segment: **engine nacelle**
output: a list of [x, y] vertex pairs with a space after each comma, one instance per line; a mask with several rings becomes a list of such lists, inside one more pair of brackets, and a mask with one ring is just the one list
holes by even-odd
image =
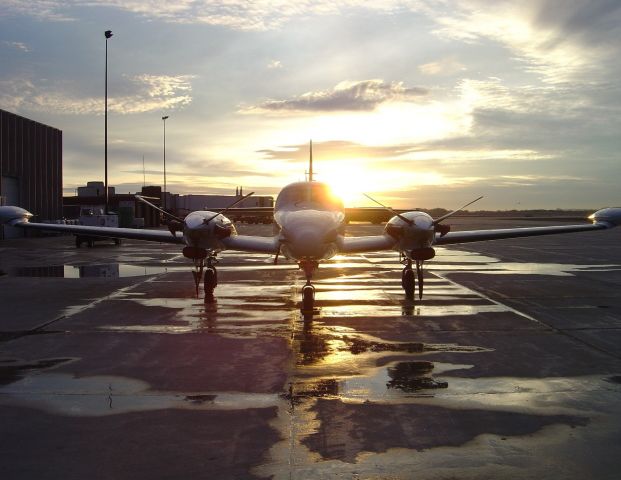
[[400, 251], [412, 259], [411, 252], [424, 249], [430, 249], [435, 240], [435, 228], [433, 222], [433, 218], [424, 212], [414, 211], [410, 211], [391, 218], [385, 227], [385, 233], [395, 238], [398, 242], [393, 249]]
[[221, 244], [223, 239], [238, 234], [231, 220], [223, 215], [216, 212], [206, 211], [195, 211], [186, 216], [184, 220], [183, 233], [186, 244], [196, 248], [208, 250], [221, 250], [225, 247]]

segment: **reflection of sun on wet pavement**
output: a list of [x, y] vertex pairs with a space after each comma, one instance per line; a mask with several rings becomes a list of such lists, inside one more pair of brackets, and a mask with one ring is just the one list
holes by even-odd
[[[241, 357], [256, 363], [267, 353], [259, 347], [240, 348], [262, 339], [278, 340], [284, 351], [274, 388], [257, 389], [255, 377], [238, 382], [250, 390], [210, 388], [188, 391], [152, 385], [152, 381], [127, 375], [76, 375], [68, 372], [79, 358], [51, 357], [33, 361], [14, 360], [0, 366], [0, 404], [33, 408], [68, 416], [101, 416], [160, 410], [208, 411], [277, 408], [277, 417], [270, 423], [281, 439], [272, 446], [262, 465], [252, 471], [258, 476], [278, 478], [369, 478], [374, 477], [405, 478], [416, 468], [416, 477], [425, 478], [425, 468], [449, 478], [457, 471], [475, 477], [491, 465], [504, 465], [500, 473], [510, 477], [526, 476], [517, 462], [500, 462], [507, 453], [522, 458], [538, 447], [552, 458], [568, 458], [566, 446], [576, 437], [599, 439], [597, 431], [583, 427], [596, 424], [602, 435], [614, 434], [608, 418], [621, 418], [618, 375], [590, 375], [588, 369], [569, 378], [557, 352], [531, 346], [550, 337], [551, 331], [532, 317], [446, 278], [449, 272], [570, 276], [578, 273], [617, 270], [619, 265], [587, 265], [506, 263], [489, 256], [439, 248], [437, 258], [426, 263], [424, 300], [406, 301], [403, 297], [397, 253], [385, 252], [334, 259], [321, 267], [315, 277], [317, 314], [304, 319], [298, 308], [303, 275], [290, 263], [275, 264], [263, 255], [224, 254], [218, 267], [220, 284], [213, 299], [195, 298], [186, 262], [178, 256], [167, 260], [165, 265], [137, 266], [134, 273], [144, 270], [146, 277], [89, 305], [76, 305], [54, 326], [78, 334], [141, 333], [151, 341], [194, 336], [193, 348], [205, 349], [224, 339], [233, 343], [228, 376], [250, 375], [232, 368]], [[93, 326], [85, 312], [95, 304], [105, 322]], [[573, 355], [575, 346], [564, 337], [563, 355]], [[175, 359], [174, 348], [190, 348], [188, 342], [161, 350]], [[543, 352], [538, 371], [525, 365]], [[207, 364], [191, 366], [200, 370], [213, 367]], [[537, 470], [544, 478], [547, 471], [543, 466]]]
[[[208, 302], [191, 298], [187, 292], [187, 275], [172, 264], [170, 272], [143, 283], [123, 294], [120, 300], [132, 302], [147, 308], [163, 308], [176, 311], [169, 321], [161, 324], [111, 325], [104, 328], [157, 332], [182, 333], [206, 328], [215, 333], [247, 335], [260, 331], [264, 333], [277, 332], [288, 326], [299, 303], [301, 277], [295, 266], [290, 264], [273, 265], [265, 262], [262, 255], [249, 255], [251, 266], [237, 265], [241, 261], [233, 255], [225, 254], [219, 267], [221, 279], [214, 301]], [[425, 299], [421, 302], [404, 300], [400, 283], [399, 266], [394, 251], [347, 258], [345, 263], [338, 259], [321, 266], [316, 276], [316, 304], [318, 314], [314, 315], [315, 320], [326, 318], [377, 316], [425, 316], [470, 315], [486, 312], [507, 312], [511, 309], [433, 273], [436, 264], [430, 264], [431, 271], [426, 271]], [[477, 258], [473, 254], [447, 255], [440, 249], [438, 265], [441, 271], [449, 265], [464, 264], [484, 270], [484, 266], [498, 262], [488, 257]], [[257, 266], [261, 268], [261, 279], [257, 279]]]

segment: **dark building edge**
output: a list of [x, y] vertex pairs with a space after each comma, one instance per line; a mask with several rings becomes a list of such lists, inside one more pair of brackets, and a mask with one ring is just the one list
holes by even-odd
[[2, 176], [16, 178], [19, 192], [18, 205], [34, 213], [38, 221], [47, 220], [53, 220], [62, 218], [62, 131], [58, 129], [4, 110], [0, 109], [0, 163]]

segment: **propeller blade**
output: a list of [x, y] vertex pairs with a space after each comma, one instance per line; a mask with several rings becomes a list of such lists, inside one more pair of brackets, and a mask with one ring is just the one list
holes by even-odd
[[225, 212], [249, 197], [255, 193], [256, 192], [250, 192], [250, 193], [237, 200], [233, 203], [227, 207], [220, 211], [210, 218], [203, 221], [204, 224], [207, 224], [217, 217], [219, 215]]
[[362, 194], [385, 209], [405, 222], [410, 225], [413, 225], [414, 223], [413, 221], [405, 217], [389, 207], [384, 205], [378, 201], [371, 197], [365, 193]]
[[182, 223], [184, 222], [184, 220], [166, 211], [154, 204], [148, 201], [147, 198], [154, 199], [158, 199], [154, 197], [146, 197], [136, 194], [135, 197], [136, 199], [145, 204], [148, 205], [161, 213], [169, 217]]
[[438, 224], [442, 221], [458, 212], [462, 210], [466, 207], [474, 203], [483, 198], [485, 196], [481, 196], [473, 200], [457, 209], [446, 214], [433, 221], [434, 226]]
[[419, 300], [422, 300], [424, 287], [422, 261], [417, 260], [416, 263], [416, 267], [418, 282], [419, 296]]

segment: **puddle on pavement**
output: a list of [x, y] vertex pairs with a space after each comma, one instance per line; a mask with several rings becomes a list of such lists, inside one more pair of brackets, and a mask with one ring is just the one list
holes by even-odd
[[343, 401], [385, 402], [390, 401], [396, 401], [400, 402], [414, 394], [421, 394], [430, 395], [435, 390], [448, 388], [448, 382], [433, 377], [435, 375], [454, 370], [472, 368], [472, 365], [456, 365], [419, 360], [404, 362], [395, 362], [386, 367], [375, 368], [369, 374], [342, 378], [324, 378], [317, 380], [307, 380], [301, 379], [291, 383], [288, 393], [281, 395], [293, 404], [298, 404], [305, 398], [337, 398]]
[[472, 365], [459, 365], [443, 363], [434, 363], [426, 361], [412, 361], [410, 362], [399, 362], [393, 363], [386, 367], [377, 368], [369, 375], [346, 378], [339, 382], [338, 395], [344, 401], [369, 401], [373, 402], [402, 401], [410, 396], [420, 394], [428, 396], [434, 394], [435, 390], [449, 388], [449, 382], [436, 376], [452, 370], [472, 369]]
[[133, 378], [110, 376], [76, 377], [70, 374], [58, 373], [42, 373], [24, 377], [8, 385], [0, 386], [0, 405], [37, 408], [54, 414], [74, 416], [99, 416], [167, 409], [222, 410], [237, 410], [253, 408], [264, 408], [277, 406], [280, 400], [277, 394], [270, 394], [235, 392], [209, 392], [199, 393], [165, 392], [151, 390], [146, 382]]
[[507, 263], [500, 264], [502, 268], [494, 268], [486, 265], [482, 266], [476, 266], [460, 267], [453, 265], [434, 265], [434, 270], [441, 272], [447, 272], [466, 271], [474, 273], [497, 274], [511, 274], [561, 276], [571, 276], [576, 273], [585, 272], [608, 272], [621, 270], [621, 265], [612, 264], [600, 265], [581, 265], [545, 263]]
[[52, 358], [48, 359], [43, 359], [30, 362], [23, 362], [13, 359], [8, 359], [0, 360], [0, 386], [9, 385], [18, 381], [28, 376], [43, 370], [51, 369], [58, 366], [74, 361], [74, 358]]
[[68, 278], [118, 278], [153, 275], [183, 270], [187, 270], [187, 268], [168, 266], [143, 266], [134, 264], [120, 263], [110, 263], [108, 264], [93, 264], [76, 266], [72, 265], [41, 266], [35, 267], [21, 267], [9, 270], [8, 276], [23, 277], [45, 277]]
[[[372, 401], [399, 398], [405, 395], [425, 390], [432, 390], [448, 387], [447, 382], [432, 378], [436, 375], [452, 370], [471, 368], [473, 365], [454, 365], [421, 359], [419, 356], [444, 352], [467, 354], [492, 351], [483, 347], [453, 344], [435, 344], [419, 342], [390, 342], [368, 335], [356, 334], [352, 329], [335, 329], [317, 324], [294, 331], [292, 339], [292, 349], [295, 355], [294, 375], [288, 399], [317, 396], [336, 396], [342, 399], [360, 399]], [[389, 359], [395, 356], [401, 359], [379, 367]], [[411, 360], [400, 360], [410, 356]]]
[[[123, 295], [123, 299], [145, 307], [163, 307], [172, 309], [173, 324], [105, 325], [103, 329], [163, 333], [186, 333], [194, 331], [204, 331], [244, 337], [260, 334], [282, 334], [287, 328], [292, 314], [299, 309], [301, 281], [299, 272], [290, 265], [285, 265], [286, 269], [276, 272], [265, 282], [257, 281], [256, 277], [249, 279], [234, 266], [229, 268], [241, 274], [243, 279], [222, 281], [211, 302], [189, 297], [174, 297], [168, 294], [170, 287], [168, 280], [159, 277], [141, 290], [132, 290]], [[508, 312], [513, 310], [508, 307], [483, 297], [475, 292], [431, 273], [427, 273], [425, 297], [423, 301], [404, 302], [399, 276], [380, 270], [362, 275], [354, 271], [344, 275], [334, 269], [329, 271], [323, 271], [323, 277], [316, 281], [317, 294], [315, 318], [420, 316], [437, 317], [452, 315], [468, 316], [480, 313]], [[385, 266], [394, 271], [394, 258], [385, 256], [374, 260], [393, 262]], [[266, 270], [275, 266], [264, 264]], [[188, 292], [192, 288], [188, 281]]]

